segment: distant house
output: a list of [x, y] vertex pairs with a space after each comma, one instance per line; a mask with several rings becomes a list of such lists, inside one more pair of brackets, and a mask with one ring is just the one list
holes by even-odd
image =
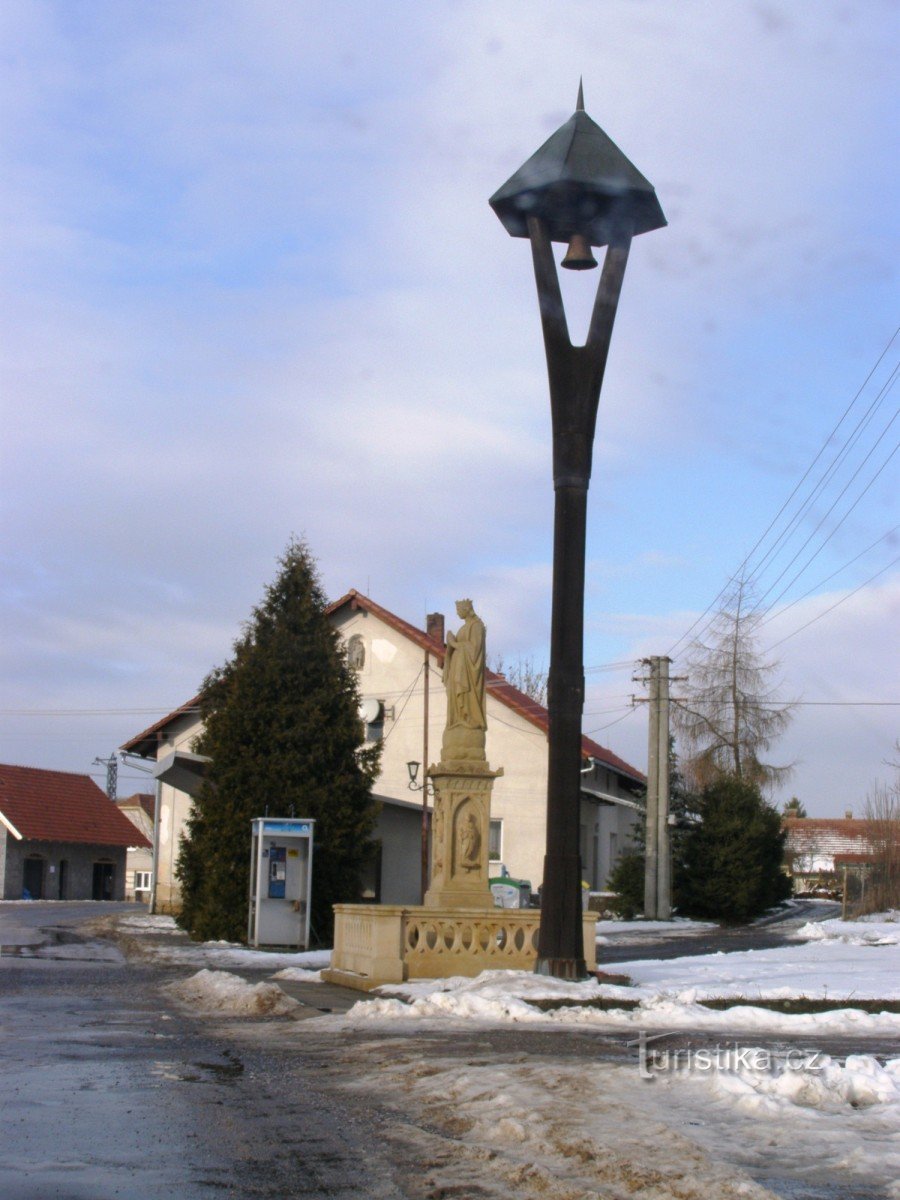
[[129, 846], [126, 860], [125, 899], [148, 903], [150, 899], [152, 883], [152, 844], [155, 804], [155, 795], [151, 793], [137, 793], [132, 796], [117, 800], [116, 805], [141, 834], [146, 844]]
[[785, 818], [783, 822], [787, 835], [785, 850], [787, 870], [791, 876], [795, 894], [807, 894], [818, 889], [837, 886], [839, 869], [851, 863], [863, 863], [871, 860], [872, 850], [868, 822], [849, 815], [842, 819]]
[[[381, 903], [416, 904], [420, 900], [422, 792], [410, 789], [410, 763], [415, 765], [419, 787], [427, 766], [439, 761], [447, 702], [441, 678], [445, 646], [444, 616], [431, 613], [423, 631], [353, 589], [328, 607], [328, 616], [348, 649], [348, 661], [357, 673], [367, 740], [383, 742], [380, 773], [373, 790], [382, 807], [374, 834], [377, 852], [366, 883], [365, 898]], [[541, 885], [545, 849], [548, 742], [548, 710], [511, 685], [503, 676], [489, 671], [486, 678], [487, 756], [491, 767], [505, 769], [496, 782], [491, 802], [490, 857], [514, 877], [529, 880], [535, 890]], [[603, 888], [619, 853], [624, 849], [643, 810], [644, 774], [587, 736], [582, 741], [583, 762], [580, 815], [581, 855], [584, 881], [593, 889]], [[121, 749], [159, 763], [165, 779], [176, 780], [180, 769], [173, 756], [184, 757], [183, 789], [163, 781], [159, 786], [155, 838], [156, 910], [167, 911], [178, 906], [178, 887], [174, 869], [190, 805], [190, 753], [201, 728], [197, 696], [126, 743]], [[271, 815], [285, 815], [275, 794], [270, 805]]]
[[125, 896], [126, 855], [129, 845], [147, 850], [151, 844], [87, 775], [19, 766], [0, 765], [0, 894], [4, 899], [101, 900], [122, 900]]

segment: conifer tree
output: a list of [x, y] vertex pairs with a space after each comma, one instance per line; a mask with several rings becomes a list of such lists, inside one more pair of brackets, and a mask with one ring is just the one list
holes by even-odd
[[280, 562], [280, 571], [236, 641], [232, 658], [204, 680], [200, 704], [204, 728], [193, 749], [211, 758], [208, 777], [193, 806], [176, 868], [182, 887], [181, 925], [196, 938], [242, 940], [246, 937], [252, 819], [266, 814], [315, 819], [311, 922], [320, 942], [331, 937], [333, 903], [358, 900], [361, 873], [371, 849], [370, 837], [377, 811], [370, 791], [378, 769], [379, 747], [364, 747], [356, 675], [348, 666], [341, 640], [326, 618], [326, 602], [311, 553], [303, 541], [291, 540]]
[[782, 869], [786, 836], [779, 813], [764, 799], [756, 785], [732, 775], [720, 777], [695, 798], [693, 812], [683, 835], [681, 868], [676, 883], [679, 910], [683, 915], [723, 920], [729, 923], [745, 922], [761, 914], [790, 895], [790, 880]]

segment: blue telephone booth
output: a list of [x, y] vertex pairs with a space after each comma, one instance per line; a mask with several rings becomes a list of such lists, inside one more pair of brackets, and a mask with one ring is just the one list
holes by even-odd
[[274, 946], [307, 949], [309, 945], [309, 930], [314, 820], [264, 817], [252, 820], [251, 873], [248, 930], [248, 943], [253, 946]]

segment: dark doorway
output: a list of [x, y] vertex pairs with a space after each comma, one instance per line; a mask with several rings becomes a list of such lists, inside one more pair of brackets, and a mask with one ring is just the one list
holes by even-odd
[[23, 897], [26, 892], [31, 899], [38, 900], [43, 898], [44, 859], [38, 858], [28, 858], [24, 860], [23, 871]]
[[112, 900], [114, 896], [115, 863], [98, 862], [93, 864], [93, 876], [92, 899], [100, 901]]
[[68, 882], [68, 861], [64, 859], [59, 861], [58, 872], [58, 899], [63, 900], [67, 898]]

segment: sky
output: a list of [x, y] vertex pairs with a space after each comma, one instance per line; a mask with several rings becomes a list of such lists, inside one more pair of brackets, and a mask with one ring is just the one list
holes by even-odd
[[[897, 283], [896, 1], [592, 0], [338, 4], [280, 0], [6, 0], [0, 9], [2, 269], [2, 607], [0, 761], [103, 774], [92, 762], [195, 694], [208, 670], [223, 663], [292, 535], [307, 539], [332, 599], [355, 587], [414, 624], [468, 595], [487, 624], [490, 655], [548, 662], [552, 516], [548, 387], [528, 245], [505, 234], [487, 199], [572, 112], [582, 75], [586, 110], [655, 186], [669, 225], [633, 241], [596, 423], [587, 548], [585, 730], [641, 769], [646, 765], [647, 715], [634, 662], [673, 652], [676, 676], [711, 604], [743, 563], [765, 616], [758, 649], [776, 661], [779, 695], [802, 702], [770, 758], [796, 767], [776, 802], [798, 795], [812, 816], [859, 815], [898, 738], [897, 638], [900, 580], [894, 375], [900, 353]], [[573, 341], [582, 340], [597, 272], [563, 273]], [[150, 778], [123, 767], [118, 791], [146, 790]]]

